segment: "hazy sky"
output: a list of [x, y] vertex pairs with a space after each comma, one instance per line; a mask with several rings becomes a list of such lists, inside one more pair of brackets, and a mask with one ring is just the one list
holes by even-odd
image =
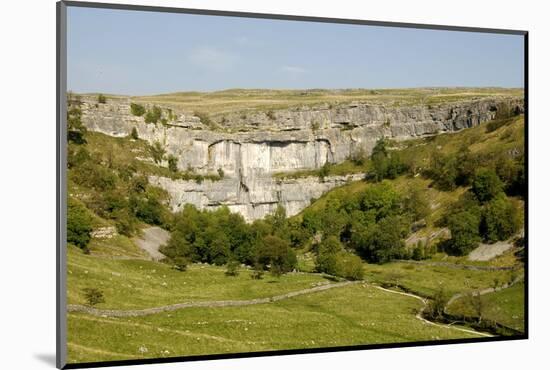
[[523, 87], [523, 36], [412, 29], [242, 18], [69, 7], [68, 14], [68, 89], [78, 92], [97, 92], [139, 95], [181, 91], [208, 91], [232, 88], [379, 88], [445, 86], [488, 86]]

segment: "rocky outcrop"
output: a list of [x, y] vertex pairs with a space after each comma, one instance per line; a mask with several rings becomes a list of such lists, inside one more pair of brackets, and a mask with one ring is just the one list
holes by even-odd
[[133, 116], [130, 112], [130, 98], [110, 99], [107, 104], [96, 104], [96, 97], [82, 96], [83, 122], [89, 129], [113, 136], [127, 136], [135, 127], [140, 138], [153, 142], [158, 141], [164, 145], [168, 154], [176, 156], [179, 168], [190, 169], [202, 174], [215, 173], [221, 169], [225, 175], [224, 179], [216, 182], [208, 181], [201, 183], [155, 178], [150, 180], [168, 190], [172, 197], [172, 208], [178, 209], [188, 202], [202, 208], [226, 205], [249, 220], [261, 218], [274, 209], [279, 201], [286, 206], [288, 214], [295, 214], [308, 205], [311, 198], [317, 198], [324, 192], [343, 183], [346, 178], [330, 178], [323, 182], [315, 178], [287, 181], [277, 181], [272, 178], [273, 173], [317, 169], [328, 162], [337, 164], [359, 150], [369, 153], [379, 138], [384, 137], [402, 140], [472, 127], [494, 118], [500, 108], [523, 112], [523, 100], [519, 98], [486, 98], [429, 106], [390, 106], [359, 103], [334, 106], [323, 104], [316, 107], [304, 107], [265, 112], [243, 113], [238, 112], [226, 114], [213, 123], [204, 122], [190, 112], [164, 109], [165, 121], [154, 124], [146, 124], [143, 117]]
[[163, 177], [149, 176], [149, 182], [165, 189], [171, 196], [170, 206], [175, 211], [182, 209], [186, 203], [190, 203], [201, 209], [214, 209], [224, 205], [234, 212], [240, 213], [248, 221], [262, 218], [276, 209], [278, 204], [284, 206], [288, 216], [295, 215], [308, 206], [312, 201], [331, 189], [349, 182], [362, 179], [365, 174], [356, 174], [347, 176], [333, 176], [327, 177], [322, 181], [315, 177], [309, 177], [297, 179], [280, 180], [265, 176], [254, 177], [247, 180], [246, 188], [237, 177], [227, 177], [219, 181], [204, 180], [200, 184], [194, 181], [174, 180]]

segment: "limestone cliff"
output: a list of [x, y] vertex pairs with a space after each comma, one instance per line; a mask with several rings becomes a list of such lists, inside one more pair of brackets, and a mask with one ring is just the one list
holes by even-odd
[[172, 197], [171, 204], [175, 211], [190, 202], [200, 208], [218, 207], [223, 204], [250, 220], [264, 217], [281, 202], [291, 216], [310, 204], [310, 200], [349, 179], [342, 177], [327, 178], [323, 183], [316, 178], [293, 180], [276, 180], [272, 178], [273, 173], [320, 168], [325, 162], [339, 163], [358, 150], [370, 152], [379, 138], [387, 137], [399, 140], [460, 130], [493, 119], [500, 108], [523, 112], [523, 99], [508, 97], [475, 99], [437, 105], [391, 106], [357, 103], [334, 106], [326, 104], [310, 107], [293, 108], [264, 112], [258, 111], [244, 115], [238, 112], [226, 114], [216, 128], [189, 112], [172, 109], [163, 123], [146, 124], [143, 117], [131, 115], [129, 98], [110, 99], [107, 104], [97, 104], [93, 97], [82, 96], [83, 123], [91, 130], [114, 136], [128, 136], [135, 126], [140, 138], [152, 142], [158, 141], [164, 145], [168, 154], [176, 156], [179, 168], [190, 168], [199, 173], [216, 173], [220, 168], [226, 176], [220, 181], [208, 181], [198, 184], [193, 181], [174, 181], [169, 179], [152, 177], [150, 181], [166, 189]]

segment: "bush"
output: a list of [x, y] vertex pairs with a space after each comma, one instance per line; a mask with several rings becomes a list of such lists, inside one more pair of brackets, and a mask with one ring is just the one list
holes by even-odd
[[99, 94], [98, 97], [98, 103], [101, 104], [105, 104], [106, 102], [106, 98], [103, 94]]
[[176, 157], [172, 155], [169, 155], [167, 159], [168, 161], [168, 167], [171, 172], [176, 173], [178, 172], [178, 167], [177, 165], [178, 161]]
[[480, 202], [485, 202], [489, 201], [494, 198], [503, 191], [503, 185], [499, 178], [494, 170], [490, 169], [482, 168], [476, 172], [472, 185], [472, 191]]
[[276, 118], [273, 110], [270, 110], [266, 112], [267, 117], [271, 120], [275, 120]]
[[164, 158], [164, 156], [166, 152], [164, 148], [160, 142], [156, 140], [153, 144], [149, 146], [149, 151], [155, 163], [159, 164], [160, 163], [161, 163]]
[[139, 138], [138, 134], [137, 129], [136, 127], [133, 127], [130, 134], [130, 138], [134, 140], [138, 140]]
[[87, 208], [81, 203], [69, 197], [67, 213], [67, 242], [75, 245], [86, 251], [88, 243], [91, 239], [92, 225], [92, 218]]
[[162, 109], [157, 106], [153, 106], [152, 110], [147, 111], [144, 117], [145, 122], [148, 123], [152, 123], [156, 124], [161, 118], [162, 114]]
[[216, 128], [216, 126], [214, 122], [213, 122], [208, 114], [208, 113], [196, 111], [192, 114], [195, 116], [199, 118], [201, 123], [204, 125], [205, 125], [212, 129]]
[[447, 302], [447, 296], [442, 288], [440, 288], [429, 302], [426, 309], [425, 308], [424, 315], [429, 319], [434, 320], [438, 320], [442, 318], [444, 314], [445, 307]]
[[319, 179], [322, 181], [324, 181], [325, 177], [327, 177], [330, 173], [331, 167], [332, 167], [331, 163], [327, 161], [327, 162], [323, 163], [325, 164], [320, 168], [319, 173]]
[[130, 110], [133, 116], [142, 116], [145, 114], [146, 110], [144, 106], [135, 103], [131, 103], [130, 106]]
[[172, 262], [174, 267], [177, 271], [184, 272], [187, 270], [188, 262], [189, 261], [185, 258], [180, 256], [177, 256], [172, 258]]
[[105, 301], [104, 296], [102, 291], [96, 288], [85, 288], [83, 290], [86, 301], [87, 302], [89, 306], [94, 306], [98, 304], [106, 302]]
[[223, 169], [222, 168], [218, 168], [217, 170], [218, 176], [221, 178], [219, 179], [223, 179], [225, 174], [224, 173]]
[[255, 280], [259, 280], [263, 278], [264, 270], [263, 271], [263, 266], [259, 263], [255, 263], [251, 274], [251, 278]]
[[364, 276], [363, 263], [361, 259], [357, 256], [350, 253], [339, 253], [337, 261], [337, 268], [338, 272], [337, 275], [349, 280], [362, 280]]
[[233, 259], [234, 260], [230, 260], [226, 265], [226, 269], [225, 274], [227, 276], [231, 276], [233, 277], [238, 276], [239, 272], [238, 269], [239, 265], [240, 265], [238, 261]]

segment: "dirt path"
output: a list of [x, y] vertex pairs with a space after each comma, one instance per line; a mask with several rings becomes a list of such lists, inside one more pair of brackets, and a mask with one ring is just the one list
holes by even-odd
[[142, 249], [146, 251], [151, 257], [151, 259], [156, 261], [160, 260], [165, 257], [160, 251], [159, 253], [159, 247], [166, 243], [170, 237], [170, 233], [162, 228], [154, 226], [142, 230], [143, 234], [142, 236], [134, 239], [135, 243]]
[[324, 285], [292, 292], [276, 296], [264, 298], [260, 298], [249, 300], [204, 301], [200, 302], [188, 302], [143, 309], [135, 310], [117, 310], [101, 309], [80, 305], [68, 305], [68, 312], [83, 312], [97, 316], [108, 317], [133, 317], [149, 315], [163, 312], [172, 311], [188, 308], [195, 308], [200, 307], [205, 308], [243, 306], [267, 303], [274, 302], [302, 295], [314, 293], [331, 289], [359, 283], [366, 283], [363, 281], [347, 281], [339, 283]]

